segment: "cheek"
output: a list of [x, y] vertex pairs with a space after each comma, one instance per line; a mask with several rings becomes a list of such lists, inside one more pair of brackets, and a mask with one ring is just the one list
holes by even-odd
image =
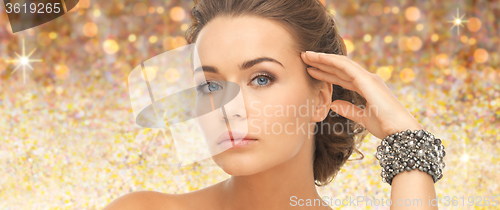
[[249, 131], [263, 139], [262, 142], [266, 150], [273, 150], [272, 152], [264, 154], [271, 154], [276, 157], [279, 156], [286, 158], [294, 155], [301, 147], [308, 133], [313, 132], [310, 128], [309, 124], [312, 113], [312, 102], [309, 98], [308, 93], [290, 88], [286, 91], [282, 91], [281, 94], [275, 94], [273, 97], [257, 99], [260, 100], [266, 100], [251, 106], [249, 110]]
[[273, 107], [267, 108], [268, 116], [263, 118], [270, 124], [265, 125], [270, 131], [270, 135], [275, 137], [274, 138], [273, 144], [277, 144], [284, 149], [286, 147], [288, 151], [293, 150], [301, 146], [308, 132], [313, 132], [308, 129], [308, 124], [310, 121], [311, 109], [310, 102], [307, 104], [307, 98], [296, 95], [293, 97], [289, 97], [277, 100]]
[[[248, 96], [245, 98], [247, 110], [250, 127], [259, 127], [261, 134], [265, 130], [269, 131], [264, 135], [281, 136], [279, 137], [295, 138], [293, 135], [300, 137], [307, 134], [307, 124], [309, 123], [313, 113], [313, 106], [314, 102], [311, 98], [312, 93], [308, 85], [305, 75], [301, 75], [297, 72], [286, 76], [281, 76], [272, 87], [260, 90], [248, 90], [245, 94]], [[255, 133], [259, 129], [254, 128]]]

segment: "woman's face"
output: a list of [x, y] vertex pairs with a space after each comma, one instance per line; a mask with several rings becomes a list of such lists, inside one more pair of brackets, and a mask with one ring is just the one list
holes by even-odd
[[[256, 139], [244, 147], [232, 148], [226, 150], [213, 156], [213, 160], [227, 173], [231, 175], [251, 175], [271, 168], [285, 162], [296, 155], [314, 131], [315, 123], [324, 119], [313, 115], [317, 115], [315, 110], [318, 103], [317, 94], [308, 84], [308, 76], [299, 51], [293, 48], [293, 42], [291, 34], [275, 22], [261, 18], [249, 16], [234, 18], [218, 17], [209, 22], [201, 31], [196, 41], [196, 47], [201, 65], [214, 67], [217, 71], [207, 71], [205, 66], [202, 71], [195, 72], [194, 79], [196, 86], [206, 81], [210, 84], [210, 80], [232, 82], [239, 85], [244, 105], [226, 105], [225, 109], [228, 120], [235, 122], [246, 122], [249, 137]], [[213, 118], [213, 122], [200, 125], [205, 132], [216, 130], [214, 126], [225, 125], [223, 120]], [[243, 63], [262, 57], [270, 58], [244, 66]], [[218, 91], [221, 87], [216, 84], [210, 88], [208, 84], [204, 89]]]

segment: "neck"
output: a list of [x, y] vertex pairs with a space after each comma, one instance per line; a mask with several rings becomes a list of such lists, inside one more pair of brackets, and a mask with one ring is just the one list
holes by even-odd
[[299, 206], [298, 199], [304, 199], [299, 203], [305, 206], [305, 204], [308, 198], [317, 209], [331, 209], [320, 204], [321, 198], [317, 191], [314, 182], [313, 164], [314, 144], [310, 136], [296, 155], [289, 160], [268, 170], [251, 175], [243, 176], [233, 176], [222, 183], [222, 198], [220, 198], [230, 204], [228, 209], [287, 209]]

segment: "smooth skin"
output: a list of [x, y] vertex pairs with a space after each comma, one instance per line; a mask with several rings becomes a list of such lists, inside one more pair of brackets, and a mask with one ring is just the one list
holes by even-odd
[[[295, 117], [256, 116], [255, 110], [263, 110], [263, 105], [274, 105], [267, 111], [274, 114], [278, 105], [303, 105], [308, 99], [315, 108], [306, 116], [299, 116], [299, 122], [310, 123], [310, 130], [314, 131], [314, 124], [325, 119], [329, 107], [345, 117], [361, 124], [376, 137], [381, 138], [393, 133], [409, 129], [413, 130], [422, 128], [392, 93], [380, 77], [367, 71], [347, 57], [329, 54], [301, 53], [294, 48], [292, 36], [278, 24], [266, 19], [244, 16], [230, 19], [219, 17], [207, 24], [201, 32], [197, 40], [200, 58], [202, 64], [218, 67], [219, 73], [204, 72], [206, 79], [217, 79], [234, 82], [240, 85], [245, 101], [246, 113], [237, 113], [250, 121], [257, 119], [265, 119], [272, 123], [284, 125], [290, 122], [295, 122]], [[141, 191], [125, 194], [112, 202], [103, 210], [196, 209], [331, 209], [330, 207], [317, 205], [313, 207], [290, 205], [290, 195], [303, 199], [321, 199], [314, 184], [313, 163], [314, 136], [310, 133], [289, 135], [285, 133], [255, 134], [253, 127], [249, 127], [249, 133], [257, 137], [258, 141], [246, 148], [238, 150], [229, 150], [219, 154], [213, 159], [231, 178], [211, 186], [185, 194], [167, 194], [151, 191]], [[424, 206], [429, 202], [425, 199], [435, 198], [434, 186], [430, 175], [416, 170], [403, 172], [394, 177], [390, 200], [422, 198]], [[363, 113], [360, 109], [345, 101], [331, 101], [332, 83], [357, 92], [366, 98], [372, 114]], [[262, 56], [272, 57], [284, 65], [282, 66], [273, 62], [262, 62], [247, 70], [238, 70], [242, 62]], [[262, 69], [272, 74], [278, 79], [264, 87], [256, 87], [255, 73], [259, 73]], [[307, 88], [307, 73], [316, 78], [325, 81], [317, 88]], [[422, 207], [392, 206], [391, 209], [437, 209], [437, 207]], [[264, 99], [265, 103], [259, 103], [251, 108], [250, 102]], [[306, 64], [317, 68], [305, 71]], [[264, 127], [257, 121], [257, 127]]]

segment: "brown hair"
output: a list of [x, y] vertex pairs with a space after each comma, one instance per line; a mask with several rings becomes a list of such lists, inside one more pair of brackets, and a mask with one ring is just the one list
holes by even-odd
[[[318, 0], [195, 0], [195, 5], [191, 11], [192, 24], [185, 33], [188, 44], [195, 42], [199, 33], [208, 22], [218, 16], [238, 17], [244, 15], [249, 15], [266, 18], [275, 21], [291, 34], [295, 42], [297, 53], [308, 50], [333, 54], [347, 55], [346, 47], [343, 40], [337, 31], [334, 18]], [[315, 147], [313, 167], [315, 183], [318, 187], [329, 184], [354, 151], [360, 154], [362, 160], [364, 156], [357, 148], [361, 145], [361, 141], [367, 134], [365, 128], [353, 121], [335, 113], [330, 109], [327, 117], [321, 122], [317, 123], [315, 131]], [[366, 99], [354, 91], [348, 90], [338, 85], [333, 84], [332, 100], [343, 100], [348, 101], [361, 108], [366, 106]], [[310, 86], [314, 87], [322, 82], [309, 75]], [[330, 133], [317, 132], [319, 127], [325, 130], [324, 125], [329, 126], [329, 131], [333, 130], [334, 134]], [[342, 130], [338, 132], [334, 130], [339, 124]]]

